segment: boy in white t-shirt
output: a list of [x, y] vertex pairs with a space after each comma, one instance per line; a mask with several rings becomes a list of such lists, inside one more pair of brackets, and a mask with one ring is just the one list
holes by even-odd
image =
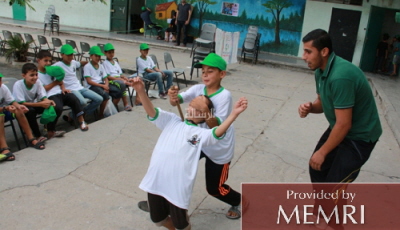
[[212, 129], [206, 129], [198, 127], [198, 124], [204, 122], [213, 117], [212, 111], [213, 107], [212, 103], [208, 97], [202, 95], [195, 98], [191, 101], [187, 110], [186, 119], [184, 122], [176, 114], [164, 111], [153, 106], [145, 91], [143, 81], [139, 78], [133, 78], [132, 83], [134, 88], [141, 98], [143, 106], [150, 120], [162, 131], [153, 152], [148, 170], [139, 187], [148, 193], [148, 200], [150, 211], [150, 216], [153, 222], [158, 226], [163, 226], [169, 229], [191, 229], [187, 212], [197, 171], [198, 161], [202, 147], [213, 145], [225, 137], [225, 133], [234, 121], [247, 107], [247, 98], [242, 98], [236, 103], [232, 112], [221, 125]]
[[126, 87], [128, 87], [131, 85], [129, 81], [128, 82], [128, 78], [123, 75], [122, 70], [118, 62], [114, 60], [114, 56], [115, 50], [114, 46], [110, 43], [108, 43], [104, 45], [104, 52], [106, 56], [106, 59], [102, 64], [106, 72], [109, 76], [108, 77], [109, 83], [112, 84], [116, 85], [121, 91], [122, 95], [122, 99], [124, 106], [124, 110], [127, 111], [132, 111], [132, 107], [129, 105], [128, 100], [128, 96], [126, 91]]
[[54, 122], [57, 122], [58, 118], [62, 114], [64, 105], [66, 105], [71, 108], [76, 120], [79, 122], [79, 126], [82, 131], [87, 131], [89, 128], [87, 124], [84, 119], [84, 114], [83, 109], [80, 103], [78, 98], [69, 90], [65, 88], [63, 81], [65, 76], [65, 72], [63, 68], [59, 66], [51, 66], [52, 56], [50, 52], [46, 50], [42, 50], [37, 53], [38, 70], [38, 74], [39, 78], [43, 85], [47, 93], [47, 97], [55, 102], [55, 109], [57, 116]]
[[[241, 200], [241, 194], [225, 183], [228, 177], [230, 163], [234, 154], [234, 145], [235, 141], [234, 126], [232, 125], [226, 133], [226, 137], [216, 145], [212, 146], [207, 146], [202, 149], [201, 158], [206, 158], [205, 166], [206, 188], [208, 193], [212, 196], [232, 206], [226, 214], [226, 218], [235, 219], [242, 217], [240, 208]], [[200, 95], [207, 95], [214, 104], [214, 115], [220, 122], [225, 120], [231, 112], [232, 108], [232, 100], [231, 93], [221, 85], [222, 80], [226, 75], [226, 71], [227, 65], [224, 59], [220, 56], [214, 53], [210, 53], [203, 61], [195, 64], [196, 68], [202, 67], [202, 78], [203, 84], [198, 84], [179, 94], [177, 90], [171, 89], [169, 93], [171, 105], [176, 106], [177, 103], [188, 103], [194, 98]], [[203, 128], [209, 128], [204, 123]]]
[[[25, 115], [28, 121], [30, 127], [35, 137], [42, 137], [37, 120], [37, 114], [42, 114], [48, 107], [56, 105], [54, 101], [47, 98], [47, 93], [42, 84], [38, 78], [38, 70], [36, 66], [32, 63], [25, 63], [22, 68], [22, 73], [23, 79], [16, 82], [13, 87], [13, 95], [16, 101], [21, 104], [26, 106], [29, 110]], [[57, 137], [61, 137], [67, 132], [63, 131], [56, 131], [56, 120], [47, 124], [47, 132], [48, 138]]]
[[[167, 94], [168, 90], [172, 85], [173, 76], [173, 72], [169, 70], [162, 70], [158, 69], [153, 60], [148, 56], [149, 50], [149, 45], [145, 43], [141, 43], [139, 49], [140, 47], [140, 57], [137, 59], [138, 73], [143, 75], [143, 78], [147, 79], [151, 81], [156, 81], [157, 83], [158, 88], [159, 92], [159, 97], [163, 99], [167, 99]], [[167, 84], [166, 88], [164, 88], [163, 79], [167, 79]]]
[[100, 63], [101, 56], [104, 56], [99, 46], [92, 46], [89, 52], [91, 61], [88, 64], [84, 66], [84, 76], [89, 88], [101, 96], [102, 96], [103, 100], [101, 104], [100, 103], [99, 117], [102, 118], [104, 117], [104, 111], [108, 101], [111, 95], [113, 102], [113, 104], [116, 105], [122, 96], [121, 90], [115, 85], [109, 84], [108, 75], [104, 68]]
[[4, 123], [13, 119], [16, 118], [20, 126], [29, 140], [29, 146], [41, 150], [45, 148], [44, 141], [40, 141], [36, 139], [33, 135], [26, 118], [24, 114], [29, 109], [26, 106], [18, 104], [15, 100], [7, 86], [3, 84], [3, 76], [0, 72], [0, 161], [12, 161], [16, 159], [13, 153], [6, 143]]
[[[79, 62], [74, 60], [74, 55], [75, 51], [70, 44], [66, 44], [61, 47], [60, 51], [62, 60], [54, 64], [54, 66], [59, 66], [63, 68], [65, 72], [65, 76], [63, 80], [63, 84], [66, 89], [71, 91], [79, 100], [81, 105], [84, 107], [83, 110], [86, 115], [94, 113], [100, 105], [103, 100], [103, 98], [92, 90], [83, 87], [80, 81], [77, 76], [77, 71], [79, 71], [79, 68], [87, 64], [87, 62], [83, 61]], [[86, 99], [91, 100], [88, 104]], [[70, 120], [68, 117], [65, 119]]]

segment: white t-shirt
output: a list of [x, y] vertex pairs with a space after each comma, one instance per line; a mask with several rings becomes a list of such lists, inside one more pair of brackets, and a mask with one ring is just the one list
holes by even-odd
[[217, 138], [214, 133], [216, 129], [206, 129], [198, 127], [188, 122], [182, 122], [180, 118], [176, 114], [164, 111], [158, 108], [155, 118], [149, 118], [162, 132], [153, 151], [147, 173], [141, 182], [139, 188], [149, 193], [160, 195], [176, 206], [183, 209], [188, 209], [196, 176], [201, 149], [205, 146], [216, 144], [218, 140], [225, 137]]
[[[52, 83], [54, 80], [55, 82], [55, 78], [51, 76], [46, 73], [38, 72], [38, 75], [40, 80], [43, 84], [45, 86]], [[54, 95], [61, 94], [62, 92], [61, 87], [58, 85], [55, 86], [51, 88], [51, 89], [47, 91], [47, 97], [53, 96]]]
[[146, 59], [144, 59], [141, 57], [137, 58], [138, 71], [141, 75], [142, 74], [144, 73], [146, 69], [151, 69], [155, 68], [155, 65], [151, 57], [147, 56]]
[[63, 81], [65, 88], [69, 90], [73, 90], [77, 91], [82, 89], [84, 88], [81, 83], [76, 74], [77, 69], [81, 66], [80, 62], [73, 60], [72, 60], [70, 64], [71, 65], [66, 65], [64, 62], [60, 61], [54, 64], [54, 66], [59, 66], [63, 68], [65, 72], [65, 76]]
[[[212, 95], [207, 95], [206, 90], [206, 86], [203, 84], [198, 84], [193, 86], [186, 91], [179, 94], [180, 101], [185, 103], [189, 102], [199, 95], [205, 95], [209, 96], [214, 106], [214, 115], [219, 119], [221, 123], [228, 117], [232, 110], [232, 100], [231, 93], [226, 89], [222, 87], [216, 92]], [[215, 145], [211, 146], [203, 147], [202, 151], [216, 164], [224, 164], [228, 163], [232, 160], [234, 153], [234, 149], [235, 139], [233, 123], [228, 129], [224, 138]], [[204, 128], [208, 128], [208, 126], [204, 123], [199, 125]]]
[[25, 83], [25, 79], [21, 79], [16, 82], [13, 87], [13, 95], [15, 99], [18, 103], [31, 102], [37, 102], [41, 101], [45, 98], [47, 98], [47, 95], [42, 83], [38, 78], [37, 82], [30, 88], [28, 88]]
[[2, 107], [7, 106], [11, 104], [15, 101], [14, 97], [13, 97], [11, 92], [6, 85], [2, 84], [1, 83], [0, 90], [0, 107]]
[[[95, 68], [91, 63], [89, 63], [84, 66], [84, 73], [85, 81], [87, 77], [90, 77], [92, 81], [93, 81], [100, 84], [103, 83], [104, 83], [104, 77], [105, 79], [108, 75], [101, 64], [99, 64], [99, 68]], [[90, 88], [91, 85], [87, 84], [87, 88]]]
[[102, 64], [107, 74], [113, 77], [120, 77], [122, 74], [122, 70], [118, 62], [114, 61], [114, 64], [112, 64], [109, 60], [105, 60]]

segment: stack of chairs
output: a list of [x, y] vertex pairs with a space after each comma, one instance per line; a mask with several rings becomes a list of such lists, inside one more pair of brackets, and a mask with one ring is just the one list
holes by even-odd
[[46, 29], [48, 25], [50, 30], [49, 35], [50, 35], [54, 33], [54, 29], [55, 30], [57, 31], [57, 35], [59, 35], [60, 21], [59, 16], [55, 14], [55, 8], [52, 4], [47, 10], [45, 15], [44, 22], [44, 36], [46, 31]]
[[258, 27], [256, 26], [249, 26], [246, 37], [243, 43], [241, 53], [241, 57], [239, 62], [240, 64], [242, 60], [244, 61], [246, 57], [246, 55], [249, 55], [253, 57], [252, 61], [252, 65], [257, 63], [260, 45], [260, 41], [261, 35], [258, 31]]
[[[202, 26], [200, 37], [194, 40], [191, 52], [192, 62], [190, 75], [192, 80], [192, 77], [195, 63], [202, 61], [209, 53], [214, 52], [215, 52], [215, 38], [216, 28], [217, 28], [215, 24], [208, 23], [204, 23]], [[197, 78], [198, 76], [198, 71], [197, 73]]]

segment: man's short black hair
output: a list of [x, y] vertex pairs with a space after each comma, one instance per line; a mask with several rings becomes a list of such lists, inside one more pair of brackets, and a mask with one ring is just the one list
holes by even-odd
[[318, 51], [320, 51], [325, 48], [328, 48], [329, 50], [329, 54], [332, 53], [332, 41], [329, 35], [325, 30], [319, 29], [315, 29], [303, 37], [302, 42], [305, 43], [311, 41], [313, 41], [312, 44], [313, 47], [317, 48]]

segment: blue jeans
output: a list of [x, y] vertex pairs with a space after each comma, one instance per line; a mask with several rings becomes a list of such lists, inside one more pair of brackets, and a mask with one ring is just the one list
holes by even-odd
[[160, 94], [166, 92], [172, 85], [173, 76], [173, 72], [169, 70], [164, 70], [161, 72], [165, 73], [166, 77], [167, 83], [166, 89], [164, 89], [162, 75], [160, 72], [156, 72], [150, 73], [145, 72], [143, 75], [144, 78], [153, 81], [157, 81], [157, 83], [159, 91]]
[[[78, 91], [73, 90], [72, 92], [79, 100], [81, 105], [84, 106], [84, 110], [85, 114], [91, 114], [99, 107], [103, 100], [103, 98], [99, 95], [90, 89], [84, 88]], [[86, 98], [91, 100], [92, 101], [88, 104], [87, 105], [87, 101], [84, 99]]]

